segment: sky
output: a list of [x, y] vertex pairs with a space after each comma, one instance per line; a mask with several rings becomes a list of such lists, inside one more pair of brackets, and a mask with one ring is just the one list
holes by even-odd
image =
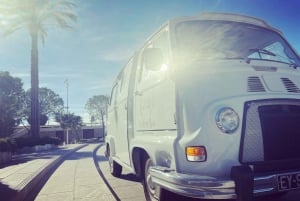
[[[49, 88], [62, 97], [66, 107], [67, 98], [67, 88], [64, 80], [68, 79], [68, 99], [69, 111], [81, 116], [87, 124], [90, 118], [84, 108], [88, 99], [95, 95], [109, 95], [114, 81], [118, 73], [137, 49], [142, 46], [144, 41], [164, 23], [169, 19], [181, 16], [191, 16], [210, 11], [217, 12], [228, 12], [248, 15], [260, 18], [282, 31], [285, 37], [298, 53], [300, 53], [300, 0], [164, 0], [81, 0], [76, 0], [77, 4], [76, 12], [78, 20], [73, 31], [48, 29], [45, 45], [39, 45], [39, 86]], [[8, 71], [11, 75], [22, 79], [26, 91], [30, 86], [30, 39], [28, 33], [23, 29], [7, 37], [0, 37], [0, 71]]]

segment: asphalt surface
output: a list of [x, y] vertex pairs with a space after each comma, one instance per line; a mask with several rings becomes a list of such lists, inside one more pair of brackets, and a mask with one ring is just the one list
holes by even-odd
[[35, 190], [45, 182], [48, 174], [55, 170], [62, 160], [73, 152], [77, 150], [86, 145], [78, 144], [73, 144], [75, 145], [62, 146], [56, 149], [40, 152], [25, 154], [20, 154], [14, 155], [11, 162], [0, 166], [0, 200], [7, 201], [16, 201], [23, 200], [33, 195]]
[[[97, 155], [101, 171], [103, 172], [104, 176], [108, 183], [112, 188], [118, 199], [122, 201], [145, 201], [143, 192], [143, 188], [140, 182], [135, 175], [129, 174], [126, 170], [123, 169], [121, 177], [119, 178], [114, 177], [110, 174], [108, 162], [104, 155], [105, 147], [103, 146], [98, 150]], [[300, 191], [293, 191], [288, 193], [281, 196], [267, 196], [256, 198], [255, 197], [254, 201], [300, 201]], [[167, 193], [165, 200], [170, 201], [221, 201], [219, 200], [209, 200], [190, 198], [185, 197], [176, 195], [172, 193]], [[235, 201], [233, 200], [225, 200], [228, 201]]]
[[58, 200], [67, 201], [82, 200], [97, 201], [101, 200], [106, 201], [112, 201], [116, 199], [114, 197], [103, 180], [99, 175], [94, 163], [93, 156], [93, 152], [100, 144], [89, 144], [89, 145], [73, 153], [65, 159], [63, 163], [59, 167], [51, 176], [41, 190], [35, 199], [37, 201], [60, 201]]
[[[28, 201], [35, 200], [39, 201], [80, 200], [90, 200], [111, 201], [115, 200], [128, 201], [144, 201], [143, 188], [138, 178], [124, 169], [120, 178], [113, 177], [110, 173], [107, 159], [104, 155], [104, 146], [100, 143], [95, 144], [75, 145], [70, 145], [53, 150], [36, 153], [15, 155], [11, 163], [0, 166], [0, 201], [16, 201], [23, 200]], [[300, 191], [294, 191], [280, 197], [267, 197], [257, 198], [253, 201], [300, 201]], [[169, 201], [177, 200], [186, 201], [205, 201], [198, 199], [186, 198], [169, 193], [165, 199]]]
[[108, 187], [109, 185], [113, 191], [115, 195], [116, 200], [127, 201], [145, 201], [143, 187], [140, 181], [135, 175], [131, 174], [125, 169], [123, 167], [122, 174], [119, 179], [118, 178], [111, 175], [110, 172], [108, 163], [107, 159], [104, 155], [105, 148], [103, 145], [97, 152], [97, 158], [100, 169], [103, 174], [104, 178], [108, 183]]

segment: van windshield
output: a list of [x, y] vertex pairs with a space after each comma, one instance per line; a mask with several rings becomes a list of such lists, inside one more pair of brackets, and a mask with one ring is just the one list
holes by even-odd
[[277, 32], [260, 27], [244, 23], [223, 21], [217, 21], [213, 20], [201, 21], [196, 21], [180, 22], [175, 28], [177, 45], [178, 45], [179, 56], [185, 60], [191, 61], [201, 59], [251, 59], [268, 60], [286, 63], [300, 66], [299, 58], [282, 37]]

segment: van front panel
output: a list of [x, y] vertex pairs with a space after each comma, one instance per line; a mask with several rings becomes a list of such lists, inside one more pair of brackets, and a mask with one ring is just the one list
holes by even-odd
[[[297, 134], [299, 117], [300, 94], [298, 90], [300, 77], [299, 70], [280, 63], [264, 61], [257, 61], [250, 64], [242, 61], [215, 61], [213, 62], [199, 62], [185, 68], [185, 70], [179, 72], [176, 78], [177, 106], [177, 113], [181, 118], [181, 122], [178, 122], [179, 130], [178, 128], [179, 136], [175, 151], [177, 155], [177, 171], [185, 173], [194, 173], [212, 176], [216, 176], [229, 177], [231, 168], [243, 164], [255, 164], [262, 162], [277, 160], [281, 160], [299, 159], [300, 157], [297, 146], [294, 142], [298, 140]], [[225, 107], [230, 107], [238, 114], [239, 120], [239, 127], [232, 133], [224, 133], [218, 127], [216, 121], [216, 116], [219, 110]], [[206, 161], [200, 162], [191, 162], [187, 160], [186, 149], [189, 146], [202, 146], [206, 147], [207, 157]], [[270, 65], [277, 71], [257, 70], [258, 66], [262, 66]], [[282, 142], [280, 149], [276, 147]], [[274, 122], [277, 127], [272, 128]], [[287, 85], [286, 78], [290, 80]]]

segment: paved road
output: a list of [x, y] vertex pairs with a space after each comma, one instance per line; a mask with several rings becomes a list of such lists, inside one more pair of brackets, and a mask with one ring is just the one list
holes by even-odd
[[85, 200], [90, 201], [94, 200], [109, 201], [114, 201], [115, 199], [100, 176], [95, 167], [93, 157], [93, 153], [94, 149], [99, 145], [97, 144], [91, 144], [74, 153], [64, 160], [64, 161], [56, 170], [51, 176], [41, 190], [35, 199], [37, 201], [64, 201]]
[[102, 146], [97, 153], [99, 164], [101, 171], [102, 171], [105, 178], [116, 194], [116, 198], [118, 201], [118, 199], [122, 201], [145, 201], [143, 190], [143, 188], [140, 181], [134, 175], [130, 174], [123, 168], [122, 174], [120, 178], [113, 177], [110, 173], [109, 168], [109, 166], [107, 160], [104, 156], [105, 147], [103, 146]]
[[[35, 199], [37, 201], [54, 201], [64, 200], [62, 201], [75, 200], [83, 200], [120, 201], [143, 201], [145, 200], [143, 192], [143, 188], [140, 182], [134, 175], [130, 174], [124, 170], [122, 174], [121, 178], [116, 178], [110, 175], [107, 159], [104, 156], [104, 146], [102, 146], [96, 153], [95, 150], [100, 144], [91, 144], [75, 152], [65, 159], [63, 163], [58, 167], [45, 184]], [[274, 197], [255, 199], [255, 201], [300, 201], [300, 192], [292, 192], [278, 199]], [[170, 194], [166, 200], [197, 201], [203, 201], [205, 200], [186, 198]]]
[[[99, 149], [97, 155], [101, 171], [102, 171], [105, 176], [105, 178], [112, 187], [119, 199], [123, 201], [144, 201], [145, 199], [143, 193], [143, 188], [141, 184], [134, 175], [130, 175], [126, 170], [122, 172], [121, 178], [117, 178], [110, 175], [107, 159], [104, 156], [104, 146]], [[257, 198], [253, 201], [300, 201], [300, 192], [296, 192], [291, 192], [281, 197], [269, 197]], [[169, 193], [167, 200], [194, 201], [205, 201], [202, 199], [198, 199], [186, 198]], [[212, 200], [206, 200], [209, 201], [214, 201]], [[219, 200], [213, 200], [216, 201], [221, 201]]]

